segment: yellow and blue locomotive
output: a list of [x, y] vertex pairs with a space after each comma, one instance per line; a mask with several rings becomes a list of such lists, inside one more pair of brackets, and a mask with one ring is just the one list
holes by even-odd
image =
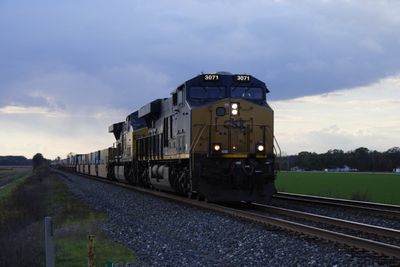
[[211, 201], [268, 201], [276, 191], [274, 183], [276, 175], [275, 161], [276, 153], [274, 146], [274, 120], [273, 111], [266, 101], [266, 95], [269, 91], [264, 83], [250, 75], [235, 75], [224, 72], [213, 74], [205, 74], [199, 75], [185, 82], [174, 90], [169, 98], [155, 100], [129, 115], [125, 121], [111, 125], [108, 131], [114, 133], [116, 140], [115, 147], [107, 149], [107, 177], [111, 179], [126, 180], [131, 183], [139, 185], [207, 199]]

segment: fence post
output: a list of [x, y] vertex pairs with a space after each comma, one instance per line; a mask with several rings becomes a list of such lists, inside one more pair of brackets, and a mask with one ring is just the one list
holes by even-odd
[[45, 245], [46, 263], [46, 267], [54, 267], [55, 265], [54, 249], [54, 245], [53, 236], [54, 236], [53, 227], [52, 217], [45, 217]]
[[88, 235], [88, 267], [94, 267], [96, 266], [95, 261], [95, 257], [94, 240], [95, 236], [93, 235]]

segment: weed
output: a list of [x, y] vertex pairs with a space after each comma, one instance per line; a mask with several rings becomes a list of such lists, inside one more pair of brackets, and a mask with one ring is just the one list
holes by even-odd
[[366, 192], [362, 193], [358, 192], [353, 192], [351, 198], [352, 200], [363, 201], [369, 201], [369, 199]]
[[279, 186], [277, 189], [278, 192], [286, 192], [286, 190], [284, 186]]
[[[83, 266], [87, 264], [87, 247], [88, 243], [87, 238], [87, 234], [79, 231], [63, 235], [65, 236], [57, 238], [56, 246], [57, 256], [56, 254], [57, 262], [57, 266], [65, 267], [74, 266]], [[130, 263], [135, 262], [135, 256], [126, 248], [109, 240], [99, 232], [92, 232], [95, 237], [95, 242], [94, 242], [97, 265], [104, 266], [109, 261], [121, 263], [122, 262]]]

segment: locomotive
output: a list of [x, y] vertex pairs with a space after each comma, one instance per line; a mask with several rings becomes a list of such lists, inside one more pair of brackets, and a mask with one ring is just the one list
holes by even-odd
[[70, 156], [67, 160], [69, 167], [78, 172], [114, 180], [118, 180], [144, 187], [173, 192], [191, 197], [196, 197], [213, 201], [226, 201], [267, 202], [276, 191], [274, 181], [276, 177], [276, 160], [279, 148], [274, 137], [274, 120], [273, 111], [266, 101], [266, 95], [269, 91], [263, 82], [250, 75], [220, 72], [213, 74], [201, 74], [183, 83], [174, 90], [169, 98], [156, 99], [127, 116], [125, 120], [109, 126], [109, 132], [114, 134], [115, 142], [112, 147], [87, 154]]

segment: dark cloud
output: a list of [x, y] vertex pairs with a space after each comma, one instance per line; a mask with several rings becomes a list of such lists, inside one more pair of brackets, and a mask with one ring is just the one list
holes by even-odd
[[67, 70], [48, 71], [41, 73], [37, 72], [32, 76], [23, 81], [9, 85], [7, 90], [1, 92], [1, 96], [0, 107], [10, 105], [29, 107], [45, 107], [48, 109], [90, 116], [91, 114], [105, 110], [120, 109], [130, 112], [153, 100], [155, 98], [168, 97], [173, 88], [168, 86], [169, 80], [167, 76], [154, 70], [150, 70], [140, 65], [126, 65], [112, 68], [105, 68], [95, 73], [90, 74], [86, 73]]
[[93, 0], [56, 2], [48, 0], [36, 1], [14, 1], [4, 0], [0, 5], [0, 29], [2, 36], [0, 47], [0, 105], [12, 103], [78, 108], [96, 106], [135, 108], [154, 98], [165, 97], [177, 84], [199, 73], [222, 70], [250, 73], [265, 81], [271, 90], [271, 99], [282, 99], [331, 91], [340, 88], [366, 84], [400, 71], [399, 51], [400, 40], [399, 21], [400, 5], [397, 1], [318, 1], [260, 1], [194, 1], [122, 1], [114, 2]]

